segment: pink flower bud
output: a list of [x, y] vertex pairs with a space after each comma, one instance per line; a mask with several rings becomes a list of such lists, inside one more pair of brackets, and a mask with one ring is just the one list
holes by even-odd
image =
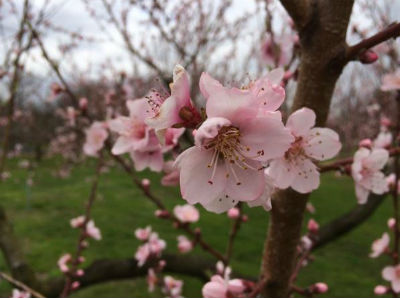
[[83, 97], [79, 99], [79, 105], [80, 109], [85, 110], [87, 109], [88, 103], [88, 99], [85, 97]]
[[160, 259], [159, 264], [160, 269], [164, 268], [166, 265], [166, 261], [165, 260], [161, 260]]
[[380, 121], [380, 124], [385, 127], [390, 127], [391, 125], [391, 121], [390, 119], [386, 117], [382, 117]]
[[317, 233], [319, 230], [319, 225], [314, 219], [310, 219], [307, 226], [308, 230], [312, 233]]
[[72, 290], [75, 290], [79, 288], [80, 284], [78, 281], [74, 281], [71, 286]]
[[372, 141], [368, 138], [364, 139], [359, 142], [359, 147], [371, 148], [372, 144]]
[[306, 209], [309, 213], [314, 214], [316, 211], [315, 207], [311, 204], [313, 203], [308, 202], [306, 206]]
[[142, 179], [141, 183], [144, 188], [148, 189], [150, 185], [150, 180], [146, 178]]
[[315, 284], [311, 287], [313, 288], [313, 292], [318, 294], [319, 293], [326, 293], [328, 290], [328, 285], [325, 283], [320, 282]]
[[76, 272], [76, 275], [79, 276], [83, 276], [84, 274], [84, 270], [80, 269], [79, 268]]
[[78, 258], [78, 262], [81, 263], [85, 262], [85, 257], [81, 256]]
[[377, 295], [383, 295], [387, 293], [388, 289], [388, 288], [382, 285], [379, 285], [375, 287], [374, 292]]
[[242, 222], [247, 222], [248, 220], [248, 216], [247, 215], [243, 215], [242, 218]]
[[396, 220], [394, 218], [390, 218], [387, 223], [387, 224], [389, 228], [389, 229], [394, 230], [396, 225]]
[[170, 215], [168, 211], [166, 210], [156, 210], [155, 212], [155, 216], [159, 218], [169, 218]]
[[234, 208], [229, 209], [227, 213], [227, 216], [232, 219], [237, 219], [240, 215], [240, 211], [239, 209], [234, 207]]
[[365, 51], [359, 55], [359, 59], [361, 63], [366, 64], [370, 64], [375, 62], [379, 57], [374, 51], [370, 50], [367, 50]]

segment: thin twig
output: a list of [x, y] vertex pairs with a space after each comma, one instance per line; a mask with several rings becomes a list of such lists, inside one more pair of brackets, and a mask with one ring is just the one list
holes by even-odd
[[5, 280], [11, 284], [29, 293], [33, 296], [37, 298], [44, 298], [46, 297], [29, 287], [23, 283], [17, 280], [3, 272], [0, 272], [0, 278], [4, 279]]
[[243, 221], [242, 212], [242, 205], [239, 201], [239, 205], [238, 203], [237, 207], [239, 210], [239, 216], [233, 222], [231, 230], [229, 236], [226, 252], [225, 257], [226, 255], [226, 260], [229, 264], [229, 262], [232, 256], [233, 248], [234, 243], [237, 235], [240, 229], [242, 221]]

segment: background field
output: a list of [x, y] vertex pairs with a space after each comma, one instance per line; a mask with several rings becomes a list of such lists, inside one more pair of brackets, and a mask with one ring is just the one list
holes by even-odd
[[[44, 160], [35, 172], [35, 185], [29, 190], [24, 186], [28, 171], [17, 167], [19, 160], [13, 160], [9, 162], [13, 177], [0, 185], [0, 194], [1, 204], [5, 206], [14, 225], [16, 234], [22, 236], [25, 251], [28, 259], [36, 270], [56, 275], [60, 275], [56, 262], [63, 253], [74, 251], [78, 231], [69, 228], [69, 219], [83, 213], [83, 205], [89, 192], [91, 178], [94, 171], [94, 161], [90, 160], [86, 164], [76, 167], [69, 178], [63, 179], [56, 178], [52, 174], [57, 164], [57, 160]], [[133, 235], [133, 229], [151, 224], [161, 237], [168, 241], [167, 252], [177, 252], [176, 245], [177, 231], [164, 221], [153, 217], [154, 207], [132, 184], [129, 178], [119, 168], [115, 168], [102, 175], [99, 191], [99, 197], [93, 208], [93, 215], [97, 226], [101, 228], [103, 240], [99, 242], [91, 241], [90, 249], [86, 253], [88, 263], [97, 258], [129, 257], [133, 255], [139, 243]], [[324, 280], [331, 288], [326, 297], [372, 297], [374, 285], [382, 283], [380, 272], [387, 260], [383, 257], [377, 260], [368, 258], [371, 241], [381, 236], [386, 227], [386, 222], [391, 213], [390, 201], [386, 201], [366, 223], [339, 240], [315, 252], [315, 262], [302, 271], [299, 281], [300, 286]], [[249, 275], [257, 275], [267, 223], [268, 214], [260, 209], [251, 209], [246, 207], [245, 211], [249, 216], [249, 222], [243, 225], [237, 239], [232, 266], [234, 271]], [[322, 224], [351, 208], [356, 204], [352, 181], [348, 178], [325, 177], [320, 188], [312, 194], [311, 199], [318, 212], [312, 216]], [[76, 293], [73, 297], [160, 297], [160, 293], [148, 294], [146, 282], [141, 279], [108, 283], [85, 289]], [[230, 226], [228, 217], [222, 215], [218, 216], [201, 210], [201, 219], [198, 225], [202, 227], [206, 239], [220, 250], [224, 250]], [[159, 187], [159, 176], [144, 171], [141, 176], [150, 177], [155, 191], [169, 207], [182, 202], [177, 188], [167, 189]], [[184, 297], [198, 297], [202, 284], [197, 279], [185, 279]], [[0, 282], [0, 297], [7, 297], [11, 291], [5, 282]], [[5, 270], [4, 261], [0, 260], [1, 270]], [[195, 254], [204, 254], [196, 247]]]

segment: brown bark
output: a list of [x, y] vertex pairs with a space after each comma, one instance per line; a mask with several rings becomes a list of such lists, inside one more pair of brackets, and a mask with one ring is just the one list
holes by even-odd
[[[345, 55], [347, 47], [345, 40], [347, 27], [353, 4], [353, 0], [322, 1], [309, 1], [306, 10], [304, 6], [300, 6], [302, 12], [298, 12], [299, 6], [296, 1], [281, 1], [294, 20], [299, 30], [301, 49], [301, 60], [299, 68], [298, 84], [292, 108], [292, 112], [302, 107], [306, 106], [314, 110], [317, 116], [317, 125], [321, 126], [325, 123], [329, 110], [332, 95], [336, 82], [346, 63]], [[296, 247], [299, 241], [304, 212], [308, 194], [300, 194], [290, 190], [279, 191], [273, 199], [273, 204], [267, 238], [265, 244], [261, 273], [262, 289], [260, 294], [264, 297], [288, 297], [290, 286], [290, 277], [293, 270], [296, 253]]]

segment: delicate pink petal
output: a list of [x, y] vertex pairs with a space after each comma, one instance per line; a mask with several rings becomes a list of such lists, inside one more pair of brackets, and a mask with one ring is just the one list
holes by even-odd
[[395, 279], [395, 268], [392, 266], [388, 266], [383, 269], [382, 274], [383, 279], [388, 280], [386, 281], [391, 281]]
[[239, 201], [235, 200], [233, 200], [229, 197], [225, 197], [227, 196], [225, 194], [221, 194], [221, 196], [206, 204], [204, 206], [205, 209], [211, 212], [217, 213], [219, 214], [227, 211], [235, 206]]
[[267, 114], [262, 117], [258, 117], [242, 125], [240, 129], [242, 136], [241, 141], [243, 145], [248, 147], [248, 151], [244, 153], [247, 156], [256, 156], [261, 152], [263, 153], [256, 159], [264, 161], [274, 158], [282, 157], [289, 148], [294, 139], [287, 128], [286, 129], [281, 121], [277, 120], [273, 114]]
[[393, 282], [391, 283], [393, 291], [396, 293], [400, 293], [400, 279], [397, 278], [391, 281]]
[[163, 166], [163, 157], [162, 153], [159, 149], [158, 151], [148, 151], [144, 152], [136, 151], [131, 152], [131, 157], [134, 163], [135, 168], [137, 171], [141, 171], [148, 167], [152, 170], [156, 172], [160, 172], [162, 170]]
[[142, 122], [148, 117], [149, 117], [149, 109], [148, 102], [146, 98], [140, 98], [142, 99], [128, 100], [126, 103], [127, 109], [128, 107], [130, 117]]
[[364, 165], [370, 169], [375, 170], [379, 170], [383, 168], [387, 162], [389, 158], [389, 154], [387, 150], [383, 149], [373, 149], [370, 154], [364, 161]]
[[320, 183], [319, 173], [316, 166], [311, 160], [307, 159], [302, 160], [298, 158], [296, 162], [295, 176], [293, 181], [290, 186], [295, 190], [300, 193], [308, 193], [318, 188]]
[[284, 76], [284, 72], [285, 73], [283, 68], [278, 68], [271, 70], [268, 74], [264, 76], [264, 78], [268, 79], [271, 83], [275, 85], [279, 85], [281, 82]]
[[235, 204], [237, 200], [244, 201], [251, 201], [257, 199], [263, 192], [265, 187], [265, 183], [264, 172], [259, 162], [247, 161], [247, 165], [253, 169], [248, 168], [246, 171], [235, 164], [230, 164], [228, 161], [226, 167], [229, 169], [229, 178], [227, 179], [227, 183], [225, 193]]
[[188, 75], [185, 69], [180, 65], [176, 65], [173, 71], [173, 82], [171, 86], [171, 95], [175, 98], [177, 106], [181, 108], [185, 106], [189, 106], [191, 104], [190, 99], [190, 84]]
[[292, 133], [296, 136], [303, 136], [307, 135], [309, 131], [315, 124], [316, 116], [313, 110], [305, 107], [296, 111], [290, 115], [287, 121], [286, 127], [290, 129]]
[[181, 193], [183, 198], [192, 204], [198, 203], [207, 204], [219, 197], [225, 188], [226, 182], [224, 163], [220, 162], [216, 165], [214, 176], [212, 175], [214, 170], [208, 166], [214, 153], [207, 151], [203, 151], [196, 147], [192, 147], [183, 152], [182, 158], [178, 157], [176, 162], [180, 169], [180, 179]]
[[214, 93], [218, 93], [220, 91], [224, 88], [221, 83], [216, 80], [213, 78], [208, 74], [204, 72], [203, 72], [200, 78], [199, 84], [201, 93], [202, 93], [205, 98], [208, 99], [210, 95]]
[[291, 185], [295, 178], [296, 172], [292, 165], [283, 158], [279, 158], [271, 161], [269, 166], [266, 171], [267, 175], [272, 178], [272, 179], [277, 187], [281, 189], [285, 189], [289, 187]]
[[132, 140], [129, 138], [124, 136], [120, 136], [117, 140], [112, 149], [112, 153], [115, 155], [117, 155], [125, 153], [129, 151], [131, 151], [130, 150], [132, 146]]
[[361, 185], [372, 191], [373, 193], [378, 194], [382, 194], [388, 191], [388, 187], [385, 176], [382, 172], [375, 172], [367, 176], [361, 181]]
[[109, 127], [111, 131], [118, 132], [116, 133], [122, 134], [125, 132], [127, 124], [131, 121], [129, 117], [120, 116], [116, 118], [108, 121], [108, 127]]
[[315, 159], [320, 160], [324, 160], [329, 159], [337, 155], [340, 150], [342, 146], [339, 140], [338, 134], [332, 130], [327, 128], [312, 128], [310, 132], [306, 138], [307, 138], [306, 144], [304, 148], [307, 155]]
[[356, 183], [355, 188], [356, 192], [356, 196], [359, 204], [365, 204], [367, 202], [369, 193], [370, 191], [362, 186]]
[[161, 106], [159, 111], [154, 117], [145, 119], [145, 123], [149, 126], [156, 129], [165, 129], [173, 126], [174, 124], [182, 122], [179, 116], [179, 109], [177, 105], [176, 99], [171, 96], [165, 100]]

